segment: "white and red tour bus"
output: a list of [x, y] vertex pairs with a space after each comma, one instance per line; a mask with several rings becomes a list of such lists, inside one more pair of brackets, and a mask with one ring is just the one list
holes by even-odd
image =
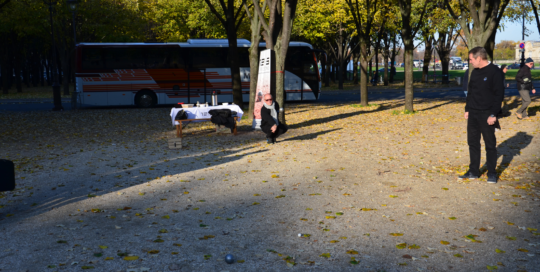
[[[76, 49], [76, 89], [79, 94], [79, 104], [100, 106], [135, 105], [142, 107], [151, 107], [159, 104], [196, 103], [210, 103], [214, 92], [218, 97], [218, 102], [232, 102], [232, 80], [228, 56], [228, 41], [224, 39], [191, 39], [184, 43], [79, 43]], [[286, 59], [285, 84], [286, 100], [314, 100], [319, 98], [321, 82], [315, 52], [310, 44], [302, 42], [291, 42]], [[250, 42], [239, 38], [238, 42], [243, 101], [249, 101], [250, 74], [249, 53]], [[260, 50], [265, 49], [265, 43], [260, 43]]]

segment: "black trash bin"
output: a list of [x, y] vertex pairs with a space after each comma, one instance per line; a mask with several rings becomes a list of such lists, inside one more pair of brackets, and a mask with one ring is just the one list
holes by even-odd
[[11, 191], [15, 189], [15, 176], [14, 165], [12, 161], [0, 159], [0, 191]]

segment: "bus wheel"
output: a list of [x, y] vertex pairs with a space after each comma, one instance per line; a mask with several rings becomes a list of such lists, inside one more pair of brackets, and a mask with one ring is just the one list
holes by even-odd
[[142, 91], [138, 93], [137, 94], [135, 98], [135, 102], [138, 107], [145, 108], [149, 108], [155, 106], [157, 100], [154, 93], [150, 91]]

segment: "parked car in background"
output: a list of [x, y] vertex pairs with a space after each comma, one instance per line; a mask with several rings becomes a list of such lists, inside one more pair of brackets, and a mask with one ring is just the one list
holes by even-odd
[[512, 64], [511, 64], [506, 67], [509, 69], [520, 69], [520, 64], [516, 63]]
[[469, 69], [468, 63], [463, 63], [463, 67], [462, 70], [466, 70]]
[[452, 68], [452, 69], [456, 70], [463, 69], [463, 65], [462, 61], [454, 61]]

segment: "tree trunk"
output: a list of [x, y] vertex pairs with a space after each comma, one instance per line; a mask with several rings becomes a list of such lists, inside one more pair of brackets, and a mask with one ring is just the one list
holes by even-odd
[[495, 30], [488, 40], [485, 46], [488, 56], [488, 58], [492, 63], [494, 59], [494, 58], [495, 42], [495, 38], [496, 32]]
[[[233, 102], [237, 105], [242, 108], [243, 102], [242, 88], [240, 74], [240, 69], [238, 61], [238, 55], [237, 38], [234, 19], [232, 20], [228, 20], [227, 35], [229, 43], [229, 47], [228, 52], [231, 69], [232, 84], [233, 98]], [[234, 11], [234, 8], [230, 8], [230, 10]]]
[[360, 70], [361, 68], [360, 75], [360, 95], [361, 105], [366, 106], [368, 105], [368, 81], [369, 77], [368, 72], [368, 54], [367, 50], [368, 44], [364, 38], [360, 38], [360, 55], [361, 59], [360, 64], [361, 62]]
[[425, 43], [424, 60], [421, 83], [422, 82], [425, 83], [427, 83], [427, 78], [429, 71], [429, 65], [432, 58], [432, 51], [433, 45], [432, 41], [434, 41], [430, 38], [426, 39], [425, 38]]
[[389, 84], [388, 78], [389, 74], [388, 67], [388, 58], [389, 50], [388, 52], [385, 48], [383, 55], [384, 67], [384, 86], [388, 86]]
[[358, 53], [353, 53], [352, 59], [353, 67], [353, 85], [358, 85], [359, 81], [358, 76]]
[[261, 26], [260, 24], [258, 15], [255, 13], [253, 16], [251, 24], [251, 45], [249, 49], [250, 57], [250, 93], [249, 100], [248, 117], [251, 123], [254, 116], [254, 109], [256, 96], [258, 75], [259, 59], [259, 52], [260, 30]]
[[412, 40], [403, 40], [405, 49], [404, 55], [405, 71], [405, 79], [404, 83], [405, 87], [405, 110], [410, 112], [414, 111], [413, 103], [414, 97], [413, 74], [413, 55], [414, 45]]
[[375, 48], [375, 63], [376, 61], [375, 68], [375, 73], [376, 75], [373, 86], [377, 86], [379, 81], [380, 76], [379, 73], [379, 44], [378, 42]]
[[325, 55], [321, 53], [319, 59], [321, 63], [321, 80], [325, 87], [328, 87], [327, 82], [327, 75], [328, 77], [327, 69], [328, 63], [327, 65], [327, 60], [325, 59]]
[[[390, 58], [391, 64], [391, 70], [394, 71], [395, 67], [396, 51], [396, 37], [397, 36], [393, 35], [393, 42], [391, 54]], [[395, 73], [391, 72], [389, 82], [392, 83], [394, 82], [394, 74]]]
[[326, 70], [324, 78], [325, 82], [325, 87], [329, 87], [330, 83], [331, 73], [331, 63], [332, 65], [331, 57], [327, 55], [326, 65], [325, 66], [325, 70]]
[[439, 50], [438, 52], [442, 67], [442, 83], [444, 84], [448, 84], [449, 82], [449, 69], [450, 55], [450, 51], [444, 50]]
[[540, 34], [540, 19], [539, 17], [537, 8], [534, 2], [534, 0], [530, 0], [531, 5], [533, 10], [533, 12], [535, 16], [536, 21], [538, 30]]
[[67, 52], [66, 51], [68, 50], [59, 50], [60, 51], [59, 53], [61, 61], [62, 72], [63, 76], [61, 78], [61, 82], [63, 90], [63, 95], [65, 96], [69, 96], [70, 92], [69, 87], [69, 80], [71, 73], [70, 65], [69, 60], [69, 56]]

